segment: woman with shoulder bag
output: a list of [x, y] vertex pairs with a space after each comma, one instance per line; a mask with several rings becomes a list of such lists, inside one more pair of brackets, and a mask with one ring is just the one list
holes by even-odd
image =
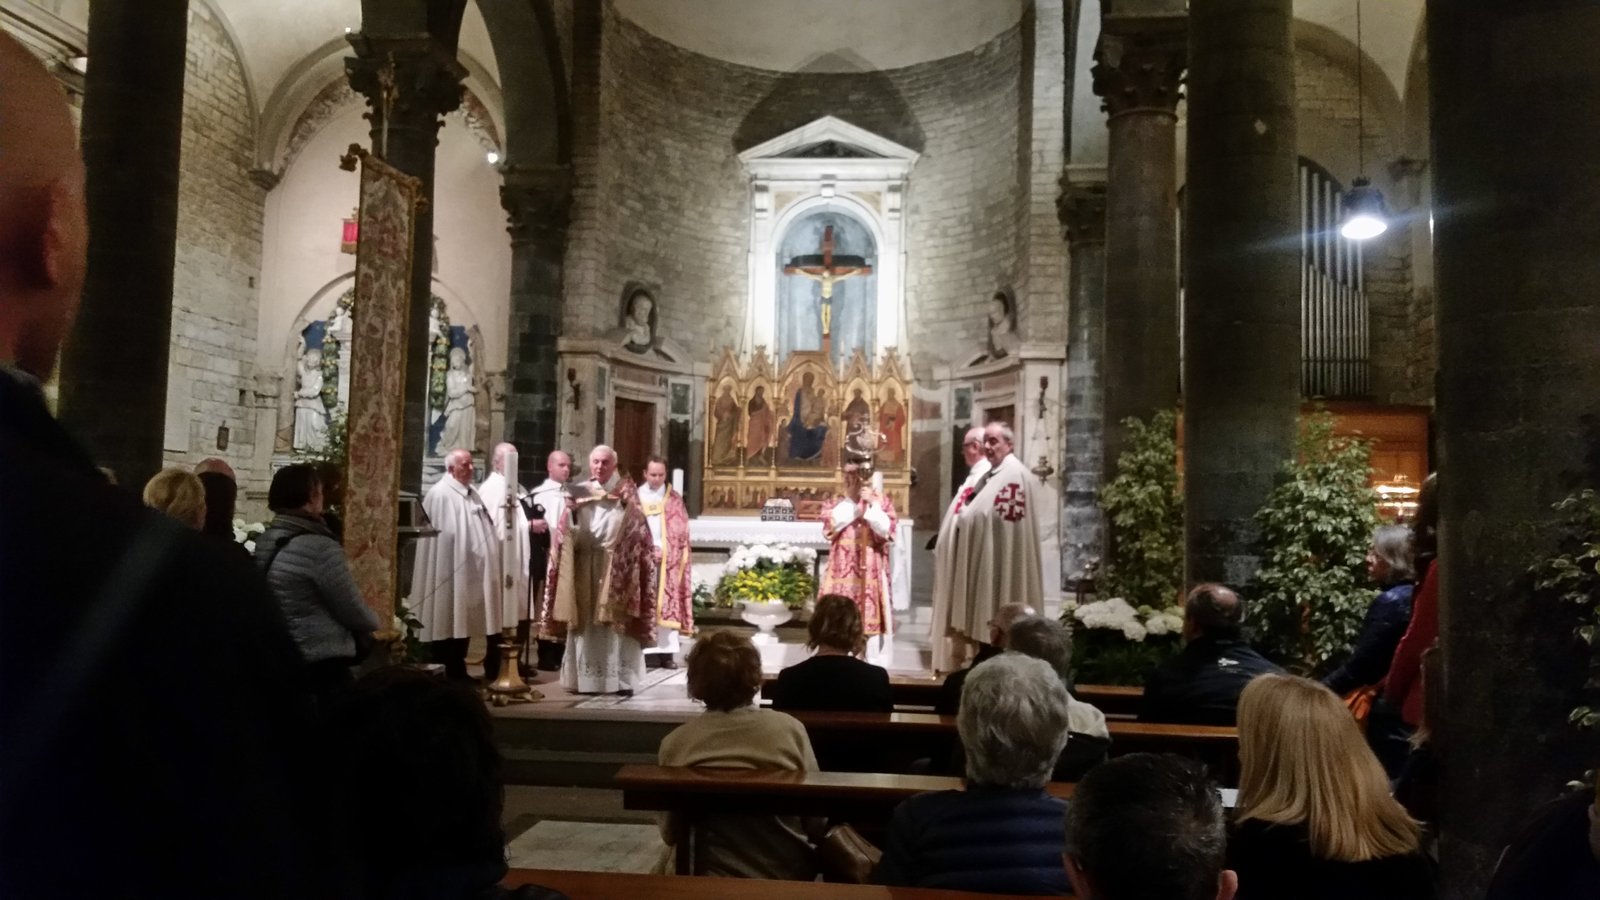
[[255, 556], [279, 604], [290, 632], [307, 665], [306, 677], [314, 693], [322, 699], [352, 679], [350, 669], [373, 646], [373, 634], [382, 624], [376, 614], [363, 602], [342, 548], [322, 519], [323, 497], [321, 482], [313, 466], [295, 463], [276, 472], [269, 488], [268, 504], [276, 516], [256, 542]]

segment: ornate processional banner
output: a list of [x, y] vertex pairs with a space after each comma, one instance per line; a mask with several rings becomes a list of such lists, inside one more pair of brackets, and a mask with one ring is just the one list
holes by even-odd
[[356, 582], [366, 603], [376, 612], [386, 632], [392, 627], [398, 584], [398, 500], [403, 423], [406, 345], [411, 289], [413, 236], [418, 209], [422, 202], [420, 182], [353, 145], [340, 164], [349, 171], [360, 165], [360, 198], [348, 414], [344, 544]]

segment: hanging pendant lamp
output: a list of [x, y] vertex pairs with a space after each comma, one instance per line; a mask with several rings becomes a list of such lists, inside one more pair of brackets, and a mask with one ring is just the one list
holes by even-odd
[[1357, 0], [1356, 18], [1358, 97], [1358, 170], [1360, 174], [1353, 180], [1351, 189], [1342, 196], [1343, 208], [1340, 227], [1340, 235], [1349, 240], [1365, 241], [1383, 234], [1388, 228], [1388, 212], [1381, 191], [1373, 186], [1365, 174], [1364, 155], [1364, 51], [1362, 43], [1362, 27], [1361, 0]]

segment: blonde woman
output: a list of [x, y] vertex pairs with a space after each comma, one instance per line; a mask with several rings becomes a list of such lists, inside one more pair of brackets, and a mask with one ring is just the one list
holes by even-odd
[[1239, 874], [1238, 900], [1293, 897], [1299, 900], [1431, 900], [1435, 895], [1431, 865], [1420, 849], [1421, 828], [1390, 795], [1387, 778], [1342, 701], [1324, 686], [1300, 677], [1266, 674], [1253, 680], [1244, 690], [1238, 708], [1241, 778], [1228, 866]]
[[198, 477], [187, 470], [178, 468], [167, 468], [152, 477], [143, 489], [143, 501], [145, 505], [160, 511], [186, 525], [197, 530], [204, 528], [206, 515], [205, 489]]

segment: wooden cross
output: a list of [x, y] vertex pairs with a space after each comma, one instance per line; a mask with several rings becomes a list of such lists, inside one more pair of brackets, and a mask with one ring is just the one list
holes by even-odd
[[871, 275], [874, 269], [861, 257], [842, 256], [836, 265], [834, 253], [834, 228], [830, 225], [825, 227], [820, 256], [798, 256], [782, 270], [787, 275], [799, 275], [819, 282], [821, 286], [821, 310], [823, 339], [825, 343], [831, 334], [831, 300], [835, 283], [859, 275]]

